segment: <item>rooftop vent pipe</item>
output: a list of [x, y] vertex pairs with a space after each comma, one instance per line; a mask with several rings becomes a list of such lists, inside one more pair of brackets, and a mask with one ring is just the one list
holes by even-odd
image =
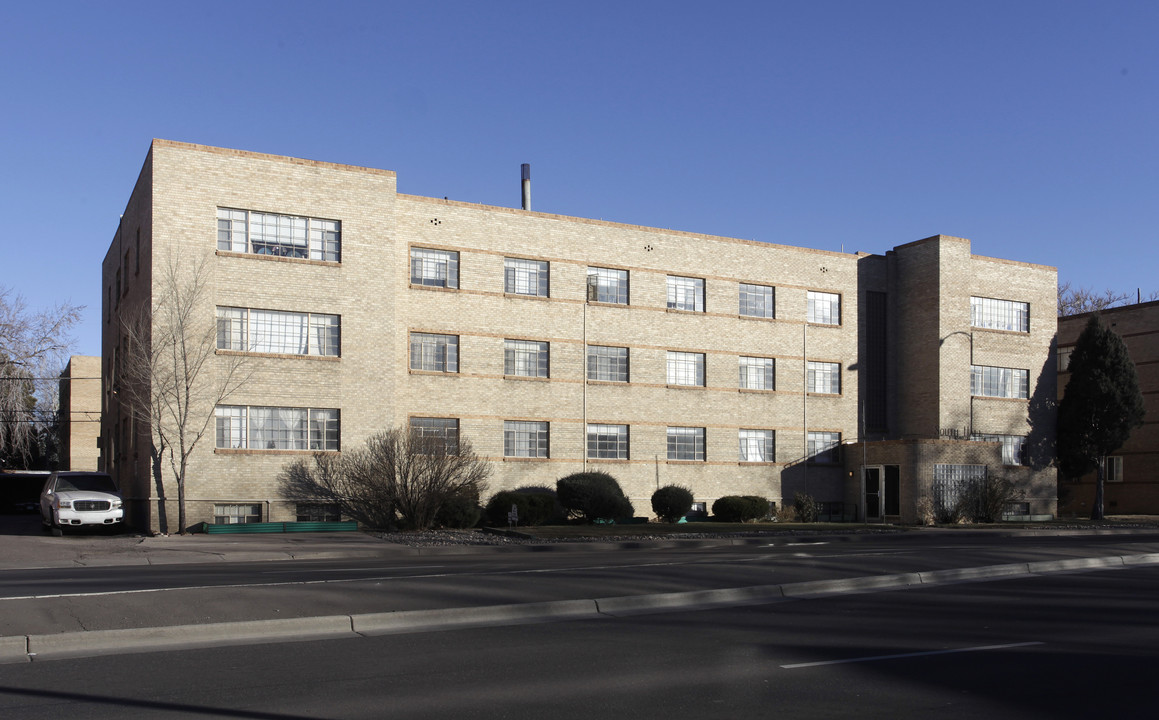
[[522, 204], [522, 209], [528, 212], [531, 208], [530, 170], [530, 164], [525, 163], [521, 165]]

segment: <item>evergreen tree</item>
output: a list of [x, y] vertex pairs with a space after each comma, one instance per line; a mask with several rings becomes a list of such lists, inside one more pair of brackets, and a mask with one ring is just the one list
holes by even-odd
[[1145, 410], [1135, 367], [1121, 338], [1103, 323], [1096, 312], [1091, 318], [1078, 340], [1070, 359], [1070, 378], [1059, 406], [1058, 421], [1059, 468], [1067, 475], [1076, 478], [1093, 470], [1097, 470], [1096, 493], [1091, 516], [1093, 520], [1102, 520], [1105, 476], [1105, 457], [1123, 445], [1133, 429], [1142, 425]]

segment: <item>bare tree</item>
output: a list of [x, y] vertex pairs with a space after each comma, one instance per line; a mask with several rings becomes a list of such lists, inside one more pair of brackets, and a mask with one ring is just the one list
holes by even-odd
[[[1058, 286], [1058, 316], [1063, 317], [1131, 304], [1130, 293], [1118, 293], [1110, 289], [1099, 292], [1089, 288], [1075, 287], [1067, 280]], [[1138, 295], [1136, 301], [1150, 301], [1159, 299], [1159, 291], [1154, 291], [1145, 297]]]
[[160, 503], [160, 532], [168, 532], [164, 473], [165, 455], [178, 495], [178, 533], [186, 533], [186, 479], [190, 455], [213, 423], [216, 408], [249, 380], [250, 372], [241, 355], [216, 356], [216, 319], [206, 299], [210, 268], [206, 258], [191, 260], [173, 257], [157, 269], [152, 306], [124, 316], [121, 325], [126, 342], [120, 381], [113, 389], [134, 419], [151, 430], [150, 454], [151, 468]]
[[17, 458], [27, 462], [33, 453], [39, 435], [54, 422], [57, 402], [57, 377], [73, 342], [69, 332], [79, 318], [82, 307], [62, 304], [48, 310], [33, 312], [28, 309], [22, 297], [0, 287], [0, 457]]
[[315, 455], [313, 465], [303, 459], [289, 464], [279, 476], [282, 494], [290, 499], [330, 503], [337, 506], [342, 514], [374, 527], [389, 528], [397, 524], [414, 529], [428, 529], [434, 524], [437, 513], [449, 498], [469, 493], [476, 497], [481, 492], [490, 473], [490, 465], [476, 455], [467, 439], [461, 437], [456, 441], [425, 435], [415, 429], [392, 428], [368, 438], [365, 447], [343, 452], [341, 456], [319, 453]]

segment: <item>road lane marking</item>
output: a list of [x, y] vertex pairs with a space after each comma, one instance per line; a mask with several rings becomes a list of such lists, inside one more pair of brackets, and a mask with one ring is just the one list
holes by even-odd
[[837, 660], [790, 664], [779, 666], [783, 669], [794, 669], [843, 664], [879, 661], [971, 652], [998, 650], [1043, 645], [1043, 642], [1032, 641], [1027, 642], [942, 650], [852, 658]]

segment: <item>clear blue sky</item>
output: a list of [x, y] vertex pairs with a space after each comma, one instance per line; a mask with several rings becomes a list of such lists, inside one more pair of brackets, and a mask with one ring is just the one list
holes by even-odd
[[87, 306], [74, 350], [99, 355], [100, 264], [153, 137], [396, 170], [399, 192], [518, 207], [520, 163], [531, 162], [535, 210], [826, 249], [875, 252], [938, 233], [971, 238], [975, 253], [1056, 266], [1062, 279], [1083, 286], [1149, 293], [1159, 284], [1159, 2], [970, 1], [620, 2], [55, 2], [0, 4], [0, 199], [5, 225], [0, 281], [38, 308], [65, 301]]

